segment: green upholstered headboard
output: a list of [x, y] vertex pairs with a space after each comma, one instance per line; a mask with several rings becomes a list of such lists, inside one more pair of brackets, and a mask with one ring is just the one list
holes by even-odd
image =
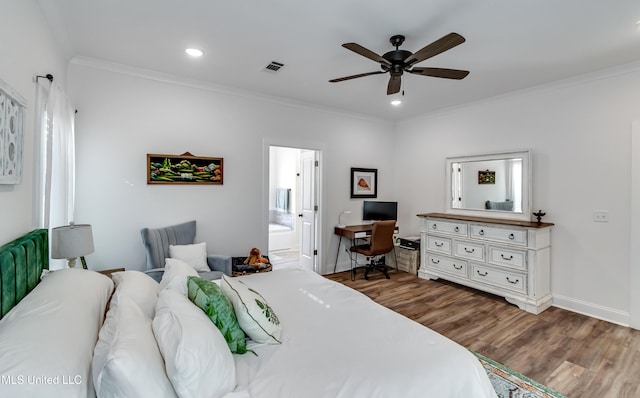
[[0, 247], [0, 319], [3, 317], [39, 283], [43, 268], [48, 270], [49, 264], [48, 241], [48, 229], [36, 229], [19, 238]]

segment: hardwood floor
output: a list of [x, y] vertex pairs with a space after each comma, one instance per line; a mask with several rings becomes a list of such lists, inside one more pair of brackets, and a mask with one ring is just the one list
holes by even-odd
[[421, 279], [413, 274], [390, 271], [391, 279], [387, 280], [379, 273], [371, 274], [369, 280], [364, 280], [362, 270], [357, 275], [355, 281], [351, 281], [349, 271], [325, 276], [330, 279], [340, 282], [365, 294], [380, 304], [408, 317], [438, 332], [464, 346], [503, 364], [569, 397], [592, 398], [616, 397], [640, 397], [640, 331], [617, 325], [553, 307], [536, 316], [523, 311], [508, 303], [502, 298], [442, 280], [433, 281]]

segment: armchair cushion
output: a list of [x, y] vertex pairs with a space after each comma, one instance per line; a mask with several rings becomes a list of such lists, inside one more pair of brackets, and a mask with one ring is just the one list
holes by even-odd
[[172, 258], [181, 260], [192, 266], [197, 272], [205, 272], [210, 271], [207, 261], [207, 253], [206, 242], [183, 245], [169, 245], [169, 256]]

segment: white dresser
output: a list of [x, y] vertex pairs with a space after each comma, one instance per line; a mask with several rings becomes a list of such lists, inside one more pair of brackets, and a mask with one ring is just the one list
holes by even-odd
[[417, 276], [426, 279], [436, 279], [441, 278], [504, 297], [508, 301], [531, 313], [538, 314], [550, 306], [552, 301], [550, 281], [550, 248], [552, 223], [542, 223], [479, 217], [472, 217], [442, 213], [427, 213], [417, 215], [422, 218], [421, 237], [421, 265]]

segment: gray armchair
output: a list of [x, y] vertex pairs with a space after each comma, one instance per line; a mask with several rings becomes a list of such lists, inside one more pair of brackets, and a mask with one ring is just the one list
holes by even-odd
[[[146, 273], [157, 281], [160, 281], [164, 272], [165, 258], [169, 257], [169, 245], [185, 245], [194, 243], [196, 232], [196, 220], [156, 229], [143, 228], [141, 231], [142, 240], [145, 248], [147, 261], [147, 268]], [[211, 271], [203, 272], [198, 272], [201, 277], [209, 280], [218, 279], [224, 274], [232, 276], [232, 261], [230, 256], [218, 255], [208, 255], [207, 262]]]

